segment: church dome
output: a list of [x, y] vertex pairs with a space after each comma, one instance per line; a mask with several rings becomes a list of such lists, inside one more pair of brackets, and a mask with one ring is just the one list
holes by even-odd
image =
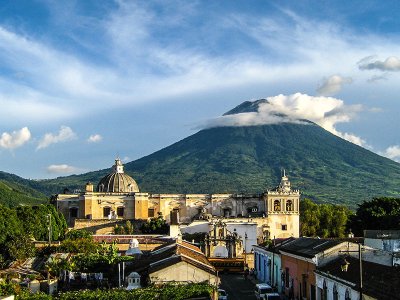
[[124, 173], [122, 161], [119, 158], [115, 160], [115, 164], [112, 168], [112, 172], [101, 179], [97, 187], [97, 192], [114, 193], [122, 193], [139, 192], [138, 186], [134, 179], [128, 175]]

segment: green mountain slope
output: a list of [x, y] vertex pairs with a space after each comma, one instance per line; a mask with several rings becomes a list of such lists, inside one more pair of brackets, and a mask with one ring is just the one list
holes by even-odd
[[47, 202], [47, 197], [42, 193], [30, 186], [36, 186], [36, 189], [40, 187], [34, 183], [36, 182], [30, 180], [24, 179], [15, 175], [6, 173], [4, 172], [0, 172], [0, 203], [8, 206], [27, 205], [33, 205]]
[[[309, 121], [307, 125], [286, 123], [271, 125], [240, 127], [221, 127], [202, 130], [172, 145], [145, 157], [125, 165], [125, 171], [137, 180], [141, 191], [160, 193], [213, 193], [236, 192], [261, 192], [278, 184], [281, 176], [281, 170], [285, 167], [293, 186], [299, 188], [304, 196], [310, 197], [320, 202], [343, 203], [354, 207], [359, 203], [374, 196], [400, 196], [400, 164], [385, 158], [335, 136]], [[97, 183], [109, 170], [102, 170], [89, 173], [39, 182], [44, 186], [46, 191], [61, 192], [64, 187], [83, 189], [86, 181]], [[260, 100], [255, 102], [245, 102], [229, 112], [230, 114], [257, 110], [258, 104], [267, 100]]]

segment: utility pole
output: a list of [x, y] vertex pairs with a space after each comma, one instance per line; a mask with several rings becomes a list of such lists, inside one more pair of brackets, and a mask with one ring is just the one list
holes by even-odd
[[359, 255], [359, 265], [360, 275], [359, 273], [360, 279], [359, 277], [360, 283], [360, 300], [364, 299], [363, 298], [363, 282], [362, 265], [362, 250], [361, 243], [358, 244], [359, 248], [358, 247]]
[[272, 273], [271, 284], [273, 288], [275, 287], [274, 272], [275, 267], [274, 262], [275, 252], [274, 254], [275, 248], [275, 235], [273, 241], [273, 246], [271, 250], [272, 256]]
[[248, 235], [247, 237], [247, 232], [245, 232], [245, 242], [244, 247], [245, 261], [245, 266], [247, 269], [247, 254], [246, 247], [247, 241]]
[[[49, 249], [51, 246], [51, 214], [47, 214], [47, 218], [48, 232], [48, 237]], [[48, 291], [50, 295], [50, 273], [48, 269], [47, 273], [47, 277]]]

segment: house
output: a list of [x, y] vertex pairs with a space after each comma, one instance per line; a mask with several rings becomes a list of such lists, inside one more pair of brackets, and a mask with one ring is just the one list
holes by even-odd
[[[354, 257], [348, 256], [340, 256], [322, 266], [318, 267], [315, 271], [317, 290], [316, 299], [321, 300], [342, 299], [346, 300], [350, 299], [355, 300], [360, 299], [360, 260]], [[400, 299], [400, 269], [396, 267], [384, 265], [362, 260], [362, 289], [363, 299]]]
[[350, 242], [344, 242], [340, 240], [328, 239], [310, 238], [302, 237], [282, 245], [279, 251], [281, 254], [281, 264], [282, 268], [281, 279], [282, 290], [286, 296], [290, 298], [315, 299], [316, 291], [316, 281], [314, 272], [316, 268], [338, 257], [341, 251], [354, 251], [358, 249], [358, 245]]
[[254, 253], [254, 265], [255, 275], [258, 281], [262, 283], [266, 283], [277, 289], [279, 293], [282, 293], [281, 276], [281, 256], [279, 250], [282, 246], [291, 241], [295, 240], [295, 238], [290, 238], [286, 239], [274, 239], [272, 243], [266, 246], [258, 245], [253, 245]]
[[393, 253], [400, 253], [400, 230], [364, 230], [364, 245], [374, 248], [379, 249]]
[[215, 285], [219, 282], [216, 270], [199, 248], [185, 241], [174, 241], [174, 242], [162, 245], [143, 255], [136, 261], [126, 265], [126, 273], [137, 272], [141, 277], [141, 281], [142, 285], [151, 284], [160, 284], [172, 282], [207, 282], [210, 284]]

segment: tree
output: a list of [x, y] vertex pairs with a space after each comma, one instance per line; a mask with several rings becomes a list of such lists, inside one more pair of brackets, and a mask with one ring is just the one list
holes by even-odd
[[356, 212], [356, 215], [351, 218], [348, 225], [357, 236], [363, 236], [363, 230], [400, 230], [400, 198], [376, 197], [369, 201], [366, 201], [360, 204]]
[[58, 212], [53, 205], [47, 204], [48, 205], [28, 206], [23, 206], [16, 208], [16, 212], [19, 220], [23, 220], [22, 225], [24, 232], [33, 237], [37, 240], [48, 240], [48, 215], [52, 216], [51, 217], [51, 226], [52, 240], [58, 240], [63, 239], [67, 226], [64, 216]]
[[114, 228], [114, 234], [133, 234], [134, 232], [134, 228], [130, 220], [127, 220], [125, 224], [126, 225], [120, 225], [116, 224]]
[[169, 226], [163, 218], [161, 214], [157, 217], [152, 218], [147, 222], [142, 224], [141, 228], [140, 228], [143, 233], [154, 234], [167, 234], [169, 231]]
[[309, 199], [305, 199], [300, 201], [300, 232], [301, 236], [316, 236], [319, 228], [319, 210], [318, 205], [313, 202]]
[[82, 253], [87, 254], [96, 253], [101, 249], [101, 245], [93, 240], [93, 237], [91, 233], [85, 230], [70, 230], [66, 235], [66, 240], [62, 241], [60, 246], [60, 250], [71, 253]]
[[89, 231], [82, 229], [72, 229], [65, 234], [65, 238], [68, 239], [72, 240], [83, 239], [92, 239], [92, 235]]
[[310, 199], [305, 199], [300, 202], [300, 231], [302, 236], [317, 236], [325, 238], [334, 237], [345, 237], [346, 225], [351, 212], [347, 207], [339, 205], [329, 204], [320, 204], [320, 205], [313, 203]]

